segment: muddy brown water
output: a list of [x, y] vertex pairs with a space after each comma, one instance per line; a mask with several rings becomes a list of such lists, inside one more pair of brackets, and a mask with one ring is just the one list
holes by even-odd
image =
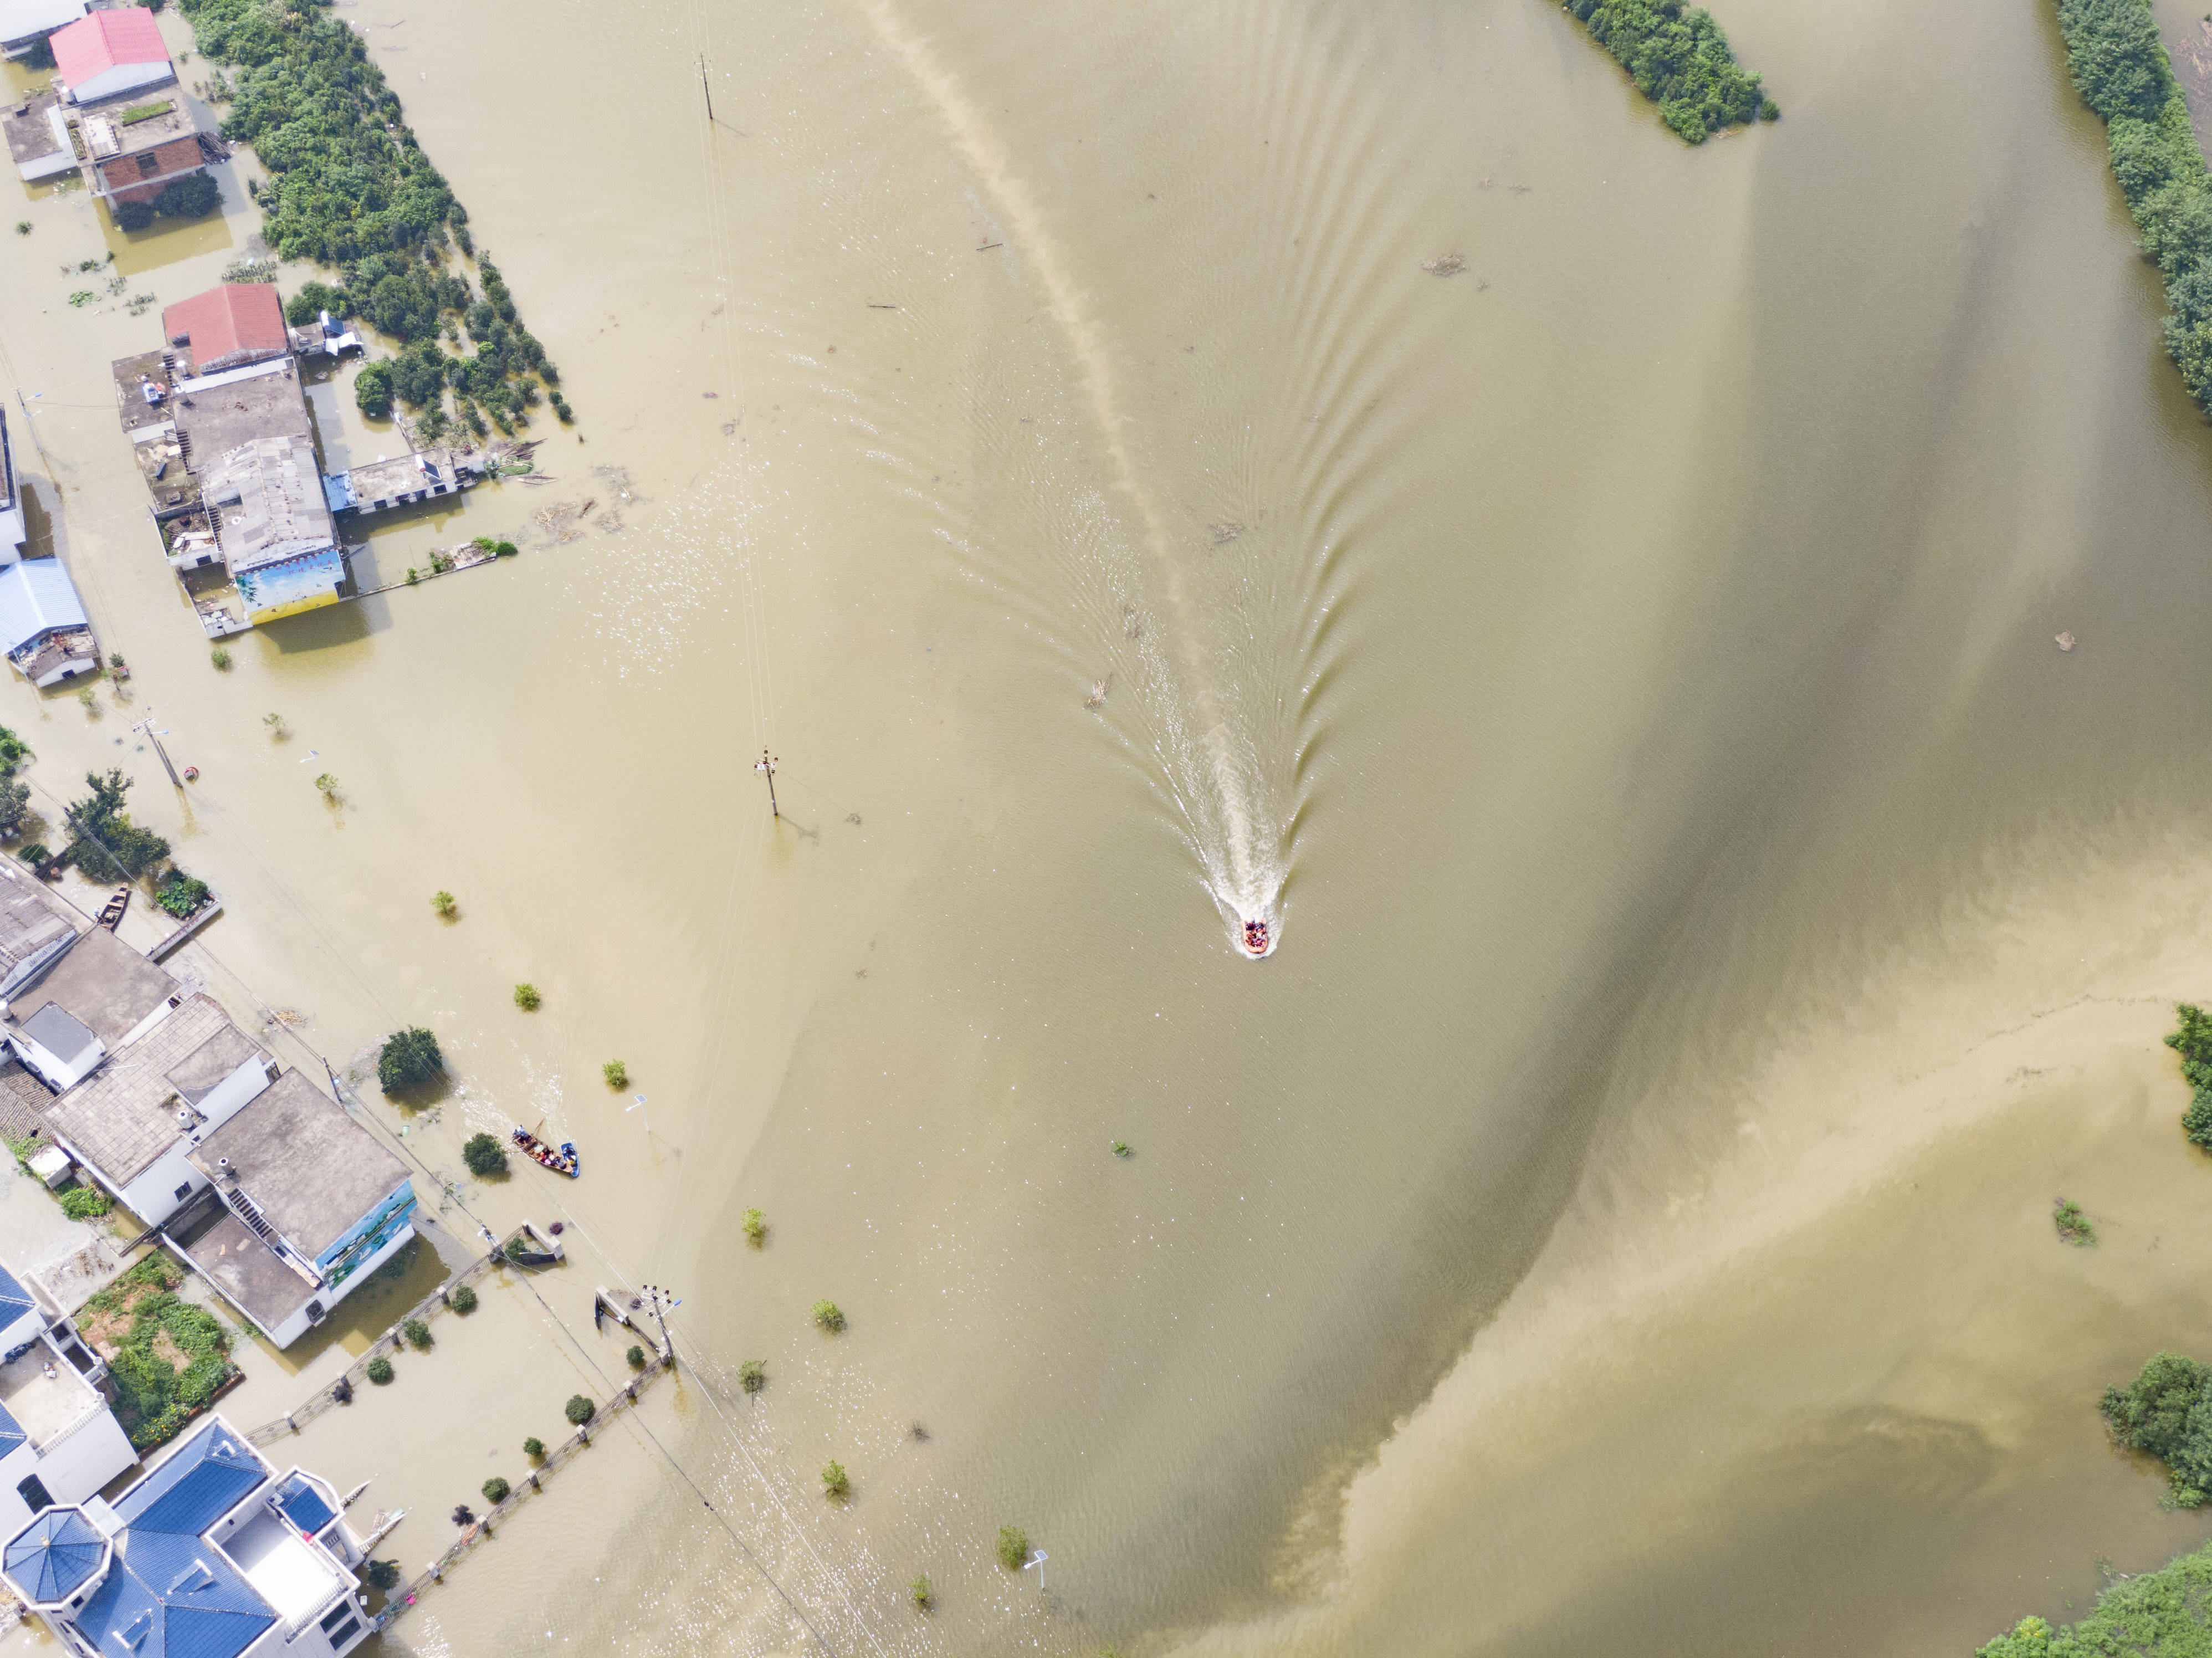
[[[2157, 349], [2158, 296], [2038, 8], [1730, 5], [1726, 26], [1788, 109], [1779, 125], [1684, 150], [1559, 10], [1514, 0], [1373, 5], [478, 7], [435, 15], [368, 0], [350, 9], [565, 376], [584, 440], [550, 434], [542, 488], [507, 484], [372, 537], [386, 580], [461, 535], [512, 536], [523, 556], [246, 637], [218, 674], [155, 556], [105, 376], [150, 330], [58, 270], [118, 243], [133, 290], [182, 298], [251, 246], [245, 210], [173, 243], [103, 237], [82, 196], [25, 200], [31, 235], [0, 234], [0, 374], [31, 405], [33, 484], [134, 699], [6, 696], [48, 789], [109, 762], [230, 908], [207, 950], [341, 1062], [404, 1020], [435, 1027], [463, 1082], [409, 1142], [449, 1170], [465, 1132], [539, 1121], [584, 1148], [580, 1182], [524, 1176], [482, 1199], [492, 1219], [568, 1218], [613, 1272], [676, 1288], [687, 1373], [387, 1640], [422, 1653], [806, 1651], [856, 1652], [1961, 1653], [2028, 1610], [2057, 1616], [2206, 1534], [2103, 1439], [2093, 1400], [2160, 1346], [2204, 1345], [2209, 1164], [2179, 1139], [2167, 1006], [2212, 989], [2205, 774], [2212, 440]], [[570, 1388], [524, 1302], [437, 1361], [455, 1412], [534, 1409]], [[390, 451], [337, 380], [315, 394], [334, 463]], [[180, 798], [126, 726], [149, 715], [203, 780]], [[2057, 1195], [2083, 1204], [2102, 1242], [2066, 1249], [2048, 1220]], [[1051, 1558], [1018, 1576], [990, 1559], [1007, 1522]], [[1274, 957], [1237, 961], [1232, 920], [1273, 920]], [[780, 822], [750, 766], [779, 755]]]

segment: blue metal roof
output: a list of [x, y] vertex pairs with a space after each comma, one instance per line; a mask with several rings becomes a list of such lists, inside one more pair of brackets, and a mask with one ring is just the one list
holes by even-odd
[[146, 1532], [179, 1534], [195, 1538], [218, 1521], [267, 1477], [267, 1471], [252, 1448], [218, 1419], [209, 1423], [130, 1490], [113, 1506], [125, 1525]]
[[84, 1583], [100, 1566], [104, 1546], [101, 1535], [78, 1508], [64, 1507], [45, 1509], [5, 1547], [4, 1564], [7, 1573], [36, 1600], [52, 1603], [64, 1600]]
[[0, 1406], [0, 1456], [4, 1456], [27, 1442], [27, 1434], [16, 1420], [3, 1406]]
[[57, 628], [88, 626], [88, 620], [70, 580], [58, 560], [44, 558], [21, 562], [0, 569], [0, 648], [12, 653]]
[[278, 1491], [277, 1504], [295, 1527], [310, 1533], [318, 1533], [336, 1516], [336, 1513], [302, 1474], [295, 1473]]
[[35, 1304], [29, 1292], [4, 1266], [0, 1266], [0, 1329], [3, 1329], [25, 1313], [33, 1310]]
[[277, 1621], [270, 1609], [217, 1552], [198, 1537], [127, 1529], [117, 1540], [117, 1564], [75, 1616], [77, 1630], [98, 1651], [124, 1658], [235, 1658]]

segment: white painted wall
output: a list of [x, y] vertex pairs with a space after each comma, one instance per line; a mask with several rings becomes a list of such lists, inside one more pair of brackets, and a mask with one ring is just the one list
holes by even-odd
[[[319, 1301], [323, 1305], [325, 1319], [345, 1296], [368, 1280], [373, 1271], [404, 1247], [416, 1234], [410, 1223], [404, 1227], [382, 1248], [368, 1258], [335, 1290], [325, 1289], [309, 1297], [309, 1303]], [[304, 1303], [301, 1309], [277, 1329], [266, 1332], [278, 1348], [288, 1347], [320, 1320], [309, 1319]]]
[[82, 85], [68, 88], [70, 97], [80, 105], [92, 104], [147, 88], [174, 81], [173, 66], [166, 62], [156, 64], [136, 64], [118, 65], [88, 78]]

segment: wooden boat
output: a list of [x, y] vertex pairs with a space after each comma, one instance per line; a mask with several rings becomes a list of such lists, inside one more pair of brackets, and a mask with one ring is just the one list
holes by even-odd
[[127, 884], [116, 889], [99, 914], [98, 924], [112, 932], [118, 926], [127, 908], [131, 890]]
[[512, 1131], [511, 1139], [522, 1151], [547, 1169], [575, 1179], [580, 1174], [580, 1159], [572, 1143], [563, 1142], [556, 1151], [518, 1125]]

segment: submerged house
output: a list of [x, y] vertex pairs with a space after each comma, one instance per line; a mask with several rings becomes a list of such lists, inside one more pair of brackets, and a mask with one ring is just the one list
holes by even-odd
[[49, 38], [57, 68], [56, 78], [69, 99], [81, 106], [91, 106], [175, 82], [174, 68], [153, 13], [143, 7], [94, 10], [56, 30]]
[[0, 57], [16, 60], [26, 57], [56, 31], [87, 15], [86, 0], [0, 0]]
[[344, 1503], [327, 1482], [295, 1467], [280, 1472], [218, 1414], [110, 1503], [96, 1497], [45, 1509], [0, 1545], [0, 1565], [8, 1583], [76, 1658], [336, 1658], [362, 1643], [371, 1631], [356, 1575], [364, 1562], [364, 1548], [343, 1520]]
[[284, 356], [292, 350], [292, 341], [274, 285], [265, 283], [225, 283], [167, 307], [162, 312], [162, 335], [179, 356], [183, 374], [195, 378]]
[[[299, 1339], [412, 1236], [416, 1196], [400, 1159], [300, 1072], [285, 1072], [204, 993], [171, 996], [133, 1029], [93, 1056], [64, 1062], [82, 1074], [46, 1108], [48, 1131], [86, 1174], [162, 1234], [173, 1249], [280, 1348]], [[10, 1038], [13, 1046], [49, 1016], [43, 1004]]]
[[338, 602], [349, 575], [310, 439], [286, 434], [257, 439], [222, 455], [201, 472], [202, 498], [213, 520], [217, 544], [249, 623], [256, 624]]
[[0, 1531], [13, 1531], [54, 1503], [80, 1503], [92, 1497], [138, 1460], [99, 1386], [107, 1369], [38, 1281], [0, 1267]]
[[97, 645], [83, 606], [58, 558], [17, 559], [0, 568], [0, 652], [35, 685], [45, 689], [74, 677], [94, 673], [100, 665]]

